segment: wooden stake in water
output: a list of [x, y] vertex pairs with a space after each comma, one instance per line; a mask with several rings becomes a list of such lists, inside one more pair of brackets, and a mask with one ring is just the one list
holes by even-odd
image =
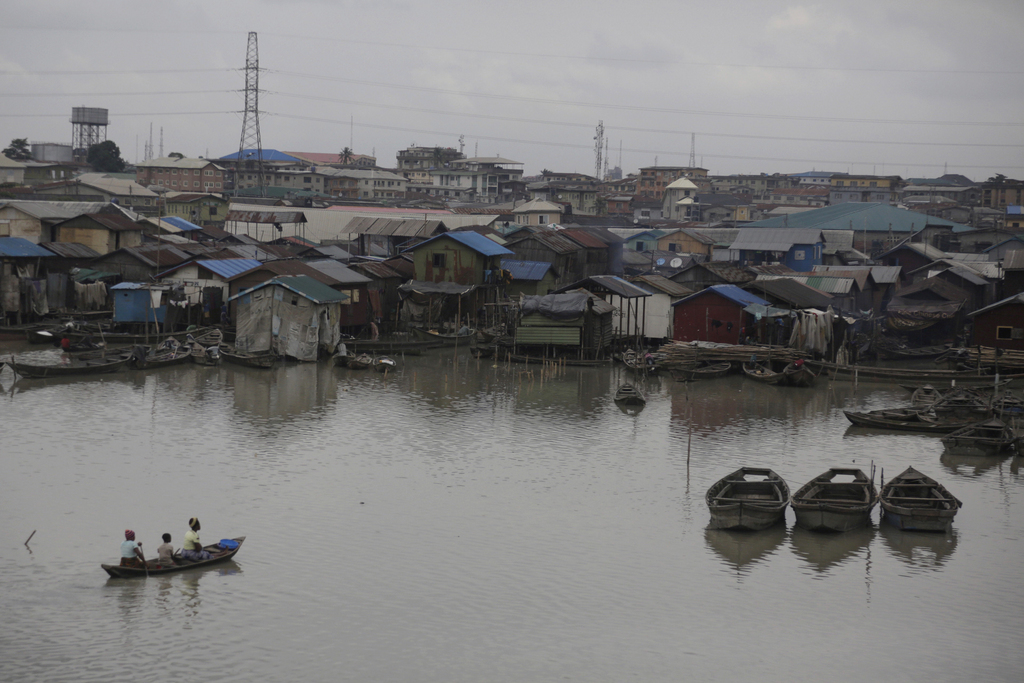
[[28, 538], [24, 543], [25, 546], [28, 547], [29, 542], [32, 538], [36, 532], [36, 530], [33, 530], [33, 531]]

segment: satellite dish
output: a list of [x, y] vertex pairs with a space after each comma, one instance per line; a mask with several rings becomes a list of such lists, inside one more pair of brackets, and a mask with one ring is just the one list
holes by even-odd
[[661, 266], [665, 265], [665, 260], [664, 258], [660, 258], [656, 260], [656, 265]]
[[681, 267], [683, 263], [682, 259], [677, 257], [671, 260], [670, 265], [673, 268], [677, 268]]

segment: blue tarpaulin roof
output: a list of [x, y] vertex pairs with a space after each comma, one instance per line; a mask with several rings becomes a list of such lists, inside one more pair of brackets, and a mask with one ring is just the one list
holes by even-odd
[[18, 237], [6, 237], [0, 239], [0, 256], [15, 257], [53, 257], [55, 254], [44, 248], [26, 239]]
[[197, 260], [196, 264], [226, 279], [230, 278], [258, 267], [262, 265], [260, 261], [252, 259], [210, 259], [208, 260]]
[[468, 232], [449, 232], [438, 235], [416, 245], [406, 251], [411, 251], [419, 248], [435, 240], [445, 238], [449, 238], [453, 239], [485, 256], [514, 255], [513, 251], [499, 245], [491, 239], [477, 233]]
[[769, 302], [734, 285], [726, 284], [722, 284], [713, 286], [673, 303], [674, 306], [681, 304], [704, 294], [711, 292], [715, 293], [736, 303], [744, 307], [754, 304], [759, 304], [764, 306], [768, 306]]
[[514, 260], [502, 260], [501, 267], [511, 273], [513, 280], [534, 281], [541, 281], [553, 264], [546, 262], [520, 261]]
[[[306, 165], [312, 165], [307, 162], [301, 160], [274, 149], [263, 148], [262, 151], [262, 157], [263, 161], [278, 161], [293, 162]], [[220, 157], [223, 160], [236, 160], [241, 156], [242, 160], [249, 159], [255, 159], [258, 152], [258, 149], [245, 149], [240, 152], [236, 152]]]
[[159, 219], [176, 227], [183, 232], [189, 231], [202, 230], [203, 228], [188, 221], [183, 218], [175, 216], [164, 216]]

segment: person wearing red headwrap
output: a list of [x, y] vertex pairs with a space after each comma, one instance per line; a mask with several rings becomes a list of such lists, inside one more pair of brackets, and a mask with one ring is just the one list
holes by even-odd
[[125, 531], [125, 540], [121, 545], [121, 561], [120, 566], [125, 567], [136, 567], [141, 568], [145, 566], [145, 559], [141, 547], [142, 543], [135, 540], [135, 532], [129, 529]]

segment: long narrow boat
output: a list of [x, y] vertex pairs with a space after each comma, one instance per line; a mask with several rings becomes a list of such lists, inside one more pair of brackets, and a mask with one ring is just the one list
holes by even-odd
[[138, 370], [146, 370], [157, 369], [189, 362], [191, 359], [191, 353], [190, 349], [184, 346], [178, 346], [172, 349], [157, 349], [156, 351], [144, 354], [134, 353], [132, 359], [132, 366]]
[[789, 487], [781, 477], [770, 469], [743, 467], [721, 479], [709, 488], [705, 498], [711, 514], [710, 528], [757, 531], [771, 527], [783, 520], [790, 497]]
[[441, 346], [468, 346], [475, 333], [475, 329], [471, 329], [465, 334], [442, 334], [435, 331], [426, 330], [419, 328], [412, 328], [413, 333], [422, 341], [432, 342]]
[[787, 365], [783, 371], [783, 381], [786, 385], [796, 387], [808, 387], [812, 386], [817, 376], [805, 361], [801, 360], [797, 360]]
[[[358, 353], [366, 352], [371, 353], [380, 353], [418, 355], [427, 350], [444, 346], [444, 342], [439, 340], [389, 339], [366, 340], [344, 340], [346, 348], [351, 351]], [[467, 337], [466, 343], [470, 342]]]
[[896, 360], [913, 360], [937, 358], [951, 349], [951, 344], [943, 344], [923, 347], [903, 348], [881, 348], [877, 349], [878, 358]]
[[278, 356], [270, 352], [251, 352], [243, 351], [231, 346], [221, 346], [220, 351], [220, 355], [224, 362], [236, 365], [264, 369], [271, 369], [279, 360]]
[[897, 409], [884, 409], [866, 412], [843, 411], [852, 424], [861, 427], [938, 434], [943, 434], [956, 431], [970, 425], [970, 421], [942, 421], [929, 411], [915, 408], [901, 408]]
[[999, 418], [991, 419], [958, 429], [942, 438], [943, 445], [950, 451], [959, 452], [974, 452], [986, 454], [997, 454], [1017, 447], [1022, 438], [1014, 428]]
[[236, 547], [229, 549], [222, 549], [219, 544], [208, 545], [203, 548], [213, 556], [210, 560], [190, 561], [181, 559], [177, 554], [174, 558], [175, 564], [169, 566], [161, 565], [155, 560], [146, 560], [146, 568], [138, 567], [124, 567], [116, 565], [101, 564], [102, 568], [113, 578], [134, 578], [167, 574], [211, 566], [231, 560], [239, 551], [246, 537], [242, 536], [231, 539], [237, 543]]
[[346, 357], [346, 364], [349, 369], [365, 369], [370, 368], [373, 364], [373, 357], [368, 354], [363, 353], [353, 356]]
[[[956, 380], [958, 385], [969, 384], [992, 385], [995, 381], [995, 377], [988, 368], [983, 368], [980, 372], [975, 370], [956, 371], [931, 370], [855, 365], [842, 365], [821, 361], [807, 361], [827, 372], [830, 378], [841, 381], [882, 382], [934, 384]], [[1000, 380], [1009, 380], [1024, 379], [1024, 374], [1000, 374]]]
[[883, 482], [879, 496], [879, 501], [882, 512], [882, 520], [899, 529], [906, 530], [944, 532], [948, 530], [962, 503], [938, 482], [910, 467], [888, 482]]
[[13, 355], [7, 362], [18, 375], [27, 378], [39, 378], [73, 376], [98, 374], [116, 372], [126, 365], [132, 358], [131, 350], [108, 354], [104, 357], [81, 359], [75, 359], [66, 364], [34, 364], [16, 360]]
[[61, 333], [73, 341], [79, 341], [91, 336], [95, 341], [102, 341], [108, 345], [122, 345], [147, 344], [170, 337], [174, 338], [183, 343], [190, 334], [198, 340], [202, 341], [213, 333], [222, 333], [221, 329], [214, 327], [204, 327], [191, 330], [145, 334], [123, 333], [105, 331], [101, 332], [96, 329], [70, 329]]
[[[813, 531], [840, 532], [853, 530], [869, 524], [871, 511], [877, 501], [877, 492], [873, 483], [862, 470], [852, 468], [832, 468], [803, 485], [792, 497], [791, 503], [798, 526]], [[839, 476], [846, 478], [842, 481], [834, 481]]]
[[750, 361], [741, 365], [745, 375], [753, 380], [768, 384], [775, 385], [782, 383], [784, 376], [783, 372], [774, 372], [768, 365], [754, 361]]
[[386, 373], [394, 371], [397, 367], [397, 362], [389, 357], [377, 357], [373, 359], [372, 368], [376, 371], [382, 373]]
[[718, 378], [724, 376], [730, 372], [732, 368], [731, 362], [721, 362], [708, 364], [686, 369], [672, 369], [670, 372], [674, 380], [686, 382]]

